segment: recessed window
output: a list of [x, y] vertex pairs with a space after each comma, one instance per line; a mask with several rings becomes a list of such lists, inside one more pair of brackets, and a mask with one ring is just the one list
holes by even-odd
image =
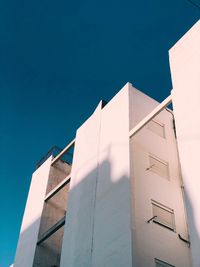
[[155, 173], [165, 178], [169, 179], [169, 172], [168, 163], [166, 161], [162, 160], [151, 154], [149, 156], [149, 167], [147, 169], [154, 172]]
[[155, 259], [155, 266], [158, 267], [174, 267], [176, 266], [167, 263], [158, 259]]
[[154, 218], [153, 221], [154, 222], [167, 228], [171, 230], [175, 231], [175, 224], [174, 211], [171, 209], [153, 200], [152, 201], [152, 213]]
[[165, 138], [165, 129], [164, 124], [161, 123], [157, 121], [153, 120], [152, 120], [148, 123], [147, 128], [156, 134], [163, 138]]

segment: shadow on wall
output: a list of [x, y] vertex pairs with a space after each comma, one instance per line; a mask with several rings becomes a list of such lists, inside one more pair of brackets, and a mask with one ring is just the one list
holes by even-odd
[[199, 267], [200, 265], [200, 256], [199, 251], [200, 237], [198, 229], [197, 229], [195, 221], [196, 221], [195, 216], [194, 209], [188, 193], [186, 189], [184, 190], [185, 196], [185, 203], [187, 211], [187, 218], [189, 229], [190, 245], [192, 256], [192, 267]]
[[63, 248], [61, 266], [78, 266], [76, 267], [95, 266], [131, 266], [131, 221], [130, 214], [131, 210], [130, 205], [130, 186], [128, 177], [125, 175], [117, 177], [116, 182], [112, 181], [114, 175], [112, 173], [112, 167], [110, 161], [106, 160], [96, 168], [86, 175], [82, 181], [72, 189], [70, 193], [69, 208], [66, 219], [67, 227], [65, 231]]
[[[48, 239], [38, 246], [40, 253], [35, 254], [35, 250], [29, 251], [30, 244], [35, 243], [35, 235], [37, 235], [35, 230], [40, 222], [39, 218], [33, 222], [21, 235], [21, 240], [23, 240], [23, 247], [20, 247], [20, 242], [16, 258], [15, 267], [54, 267], [58, 266], [65, 267], [108, 267], [135, 266], [132, 262], [132, 247], [130, 189], [130, 178], [126, 175], [122, 175], [118, 177], [113, 182], [113, 171], [112, 166], [109, 160], [104, 160], [102, 163], [88, 173], [70, 190], [65, 229], [62, 250], [62, 260], [61, 257], [61, 247], [55, 246], [55, 239], [60, 239], [60, 245], [62, 242], [64, 227], [61, 228]], [[192, 205], [186, 191], [185, 196], [187, 200], [187, 208], [190, 212], [191, 219], [190, 226], [193, 232], [193, 238], [195, 237], [191, 246], [199, 244], [200, 240], [198, 232], [195, 223], [195, 217]], [[199, 253], [196, 256], [198, 263], [200, 260]], [[193, 267], [199, 267], [199, 264], [192, 264]], [[73, 182], [76, 182], [76, 175]], [[24, 253], [25, 249], [28, 252]]]
[[[56, 234], [62, 241], [64, 227], [61, 228], [48, 239], [38, 246], [41, 253], [36, 253], [28, 249], [35, 240], [36, 230], [39, 223], [40, 225], [40, 218], [34, 221], [25, 231], [21, 233], [20, 240], [23, 240], [23, 244], [18, 243], [18, 252], [16, 255], [15, 267], [19, 267], [32, 266], [36, 267], [74, 266], [78, 267], [103, 266], [115, 267], [128, 266], [132, 266], [131, 259], [132, 252], [131, 249], [131, 229], [130, 186], [128, 177], [125, 175], [119, 177], [115, 177], [115, 183], [112, 179], [112, 167], [109, 160], [105, 160], [89, 173], [84, 176], [79, 183], [70, 190], [68, 206], [66, 217], [65, 229], [61, 264], [60, 266], [61, 249], [54, 243]], [[23, 253], [26, 249], [27, 253]]]

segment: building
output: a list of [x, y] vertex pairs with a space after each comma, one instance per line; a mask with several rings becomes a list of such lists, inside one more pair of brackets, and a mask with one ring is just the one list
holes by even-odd
[[[107, 105], [101, 101], [94, 112], [82, 126], [77, 130], [75, 139], [62, 151], [56, 155], [45, 158], [33, 175], [23, 219], [14, 263], [14, 267], [56, 267], [120, 267], [124, 266], [141, 267], [153, 267], [157, 266], [195, 267], [200, 266], [199, 248], [200, 244], [200, 218], [199, 179], [200, 121], [200, 107], [199, 103], [200, 95], [200, 20], [170, 51], [170, 62], [173, 84], [172, 94], [160, 104], [136, 89], [128, 82]], [[167, 107], [172, 100], [174, 108], [174, 114]]]

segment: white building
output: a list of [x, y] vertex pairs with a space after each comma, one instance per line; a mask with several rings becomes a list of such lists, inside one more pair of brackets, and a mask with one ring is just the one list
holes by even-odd
[[[66, 267], [153, 267], [157, 266], [194, 267], [200, 267], [200, 213], [199, 178], [200, 122], [200, 21], [170, 50], [170, 61], [173, 83], [172, 94], [160, 104], [136, 89], [129, 83], [106, 105], [100, 102], [93, 114], [77, 131], [75, 139], [59, 154], [55, 157], [51, 156], [34, 172], [22, 223], [20, 235], [14, 263], [14, 267], [51, 267], [55, 266]], [[174, 115], [166, 107], [172, 100], [174, 108]], [[64, 160], [62, 156], [68, 154], [73, 152], [73, 162], [68, 158]]]

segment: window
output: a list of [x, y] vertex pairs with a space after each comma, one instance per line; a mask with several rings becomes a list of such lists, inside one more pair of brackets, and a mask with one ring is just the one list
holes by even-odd
[[174, 211], [171, 209], [153, 200], [152, 201], [152, 208], [153, 218], [154, 216], [153, 222], [154, 222], [167, 228], [171, 230], [175, 231], [175, 224]]
[[152, 120], [148, 123], [147, 127], [149, 130], [155, 133], [160, 136], [160, 137], [165, 138], [165, 129], [164, 124], [161, 123], [154, 120]]
[[165, 178], [169, 179], [169, 171], [168, 164], [167, 162], [162, 160], [151, 154], [149, 156], [149, 168], [146, 169], [150, 169], [148, 170], [152, 171], [157, 174]]
[[158, 267], [174, 267], [176, 266], [167, 263], [158, 259], [155, 259], [155, 266]]

